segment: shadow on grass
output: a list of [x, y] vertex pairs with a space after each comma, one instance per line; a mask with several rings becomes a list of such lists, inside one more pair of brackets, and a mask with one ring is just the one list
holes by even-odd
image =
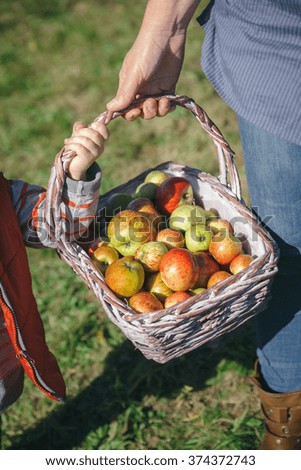
[[19, 437], [10, 449], [53, 449], [60, 450], [77, 448], [87, 435], [99, 427], [111, 422], [134, 403], [139, 403], [145, 395], [153, 395], [157, 397], [174, 398], [184, 385], [188, 385], [196, 391], [205, 389], [207, 379], [216, 376], [216, 365], [223, 359], [235, 361], [246, 369], [252, 369], [255, 353], [255, 346], [253, 326], [249, 324], [217, 341], [217, 345], [212, 347], [204, 346], [190, 353], [163, 365], [145, 359], [139, 351], [134, 350], [133, 345], [128, 341], [124, 342], [108, 355], [104, 372], [77, 396], [58, 408], [34, 428], [26, 431]]

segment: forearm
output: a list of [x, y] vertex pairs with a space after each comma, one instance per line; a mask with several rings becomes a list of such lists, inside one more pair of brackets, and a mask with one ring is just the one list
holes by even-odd
[[[116, 96], [107, 105], [109, 116], [115, 111], [126, 108], [138, 96], [149, 96], [161, 94], [175, 94], [176, 85], [180, 74], [184, 59], [187, 27], [201, 0], [148, 0], [141, 27], [134, 43], [124, 59], [119, 75], [119, 84]], [[143, 113], [140, 108], [131, 109], [124, 117], [129, 120], [133, 120], [140, 115], [146, 119], [151, 119], [156, 115], [165, 116], [171, 107], [166, 102], [159, 106], [160, 110], [154, 102], [150, 104], [146, 101], [143, 107]]]
[[[90, 175], [91, 181], [74, 181], [67, 177], [64, 185], [61, 203], [59, 210], [60, 213], [58, 222], [62, 224], [62, 230], [67, 239], [73, 240], [81, 237], [88, 227], [95, 216], [98, 204], [99, 190], [101, 174], [98, 166], [95, 163], [91, 168], [92, 171]], [[27, 185], [20, 181], [16, 180], [11, 182], [11, 189], [12, 197], [22, 232], [25, 244], [34, 248], [51, 247], [55, 248], [55, 242], [49, 239], [45, 225], [45, 214], [46, 192], [43, 188], [32, 185]]]
[[160, 34], [175, 35], [185, 33], [189, 23], [201, 0], [149, 0], [145, 12], [140, 31], [143, 34], [153, 33]]

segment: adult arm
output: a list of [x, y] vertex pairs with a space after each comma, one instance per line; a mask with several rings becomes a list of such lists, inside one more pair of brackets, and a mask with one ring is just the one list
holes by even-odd
[[[187, 27], [201, 0], [149, 0], [144, 15], [140, 30], [133, 45], [125, 57], [119, 76], [119, 86], [115, 97], [107, 105], [109, 114], [127, 107], [135, 98], [143, 96], [174, 93], [181, 70], [184, 58]], [[149, 99], [144, 102], [143, 110], [135, 109], [131, 110], [124, 117], [130, 121], [140, 115], [145, 119], [150, 119], [156, 116], [164, 116], [170, 109], [169, 101], [165, 99], [159, 100]]]

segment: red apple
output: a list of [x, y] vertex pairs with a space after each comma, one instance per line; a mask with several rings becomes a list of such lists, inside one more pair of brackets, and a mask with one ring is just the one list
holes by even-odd
[[252, 256], [247, 254], [239, 254], [232, 260], [230, 264], [229, 269], [232, 274], [236, 274], [240, 272], [248, 266], [254, 260]]
[[146, 279], [145, 284], [144, 286], [146, 290], [154, 294], [160, 301], [164, 303], [165, 299], [174, 292], [162, 281], [161, 275], [158, 271], [158, 273], [153, 273], [149, 276]]
[[187, 249], [181, 248], [174, 248], [166, 253], [161, 260], [159, 269], [163, 281], [172, 291], [186, 291], [195, 286], [199, 275], [199, 267], [195, 258]]
[[103, 244], [97, 248], [96, 249], [93, 253], [92, 256], [92, 260], [96, 267], [104, 274], [106, 273], [107, 267], [119, 258], [119, 255], [116, 249], [108, 244], [103, 242]]
[[156, 240], [163, 243], [169, 249], [178, 247], [182, 248], [185, 244], [185, 240], [184, 236], [181, 231], [170, 229], [171, 228], [167, 228], [160, 230], [157, 234]]
[[167, 248], [163, 243], [155, 241], [151, 241], [141, 245], [138, 249], [135, 254], [135, 258], [139, 260], [146, 271], [150, 272], [154, 272], [159, 271], [160, 262], [162, 258], [168, 250]]
[[224, 231], [232, 233], [234, 232], [231, 224], [228, 220], [224, 219], [214, 218], [210, 220], [209, 220], [207, 224], [210, 228], [214, 234], [216, 234], [222, 231]]
[[186, 179], [182, 177], [168, 177], [158, 188], [156, 194], [156, 205], [159, 211], [164, 214], [169, 215], [180, 205], [185, 204], [191, 204], [193, 201], [193, 190], [190, 182]]
[[137, 211], [143, 214], [146, 214], [154, 225], [154, 227], [157, 227], [162, 220], [162, 216], [161, 215], [156, 209], [152, 201], [148, 198], [143, 197], [139, 197], [139, 198], [134, 199], [128, 204], [127, 209], [130, 210]]
[[179, 291], [173, 293], [165, 299], [164, 308], [168, 308], [173, 306], [177, 304], [186, 300], [191, 297], [191, 294], [187, 292], [183, 291]]
[[137, 211], [128, 210], [124, 210], [114, 216], [109, 223], [107, 231], [110, 243], [116, 250], [124, 256], [133, 256], [139, 247], [141, 245], [156, 238], [156, 231], [148, 217]]
[[145, 276], [144, 270], [140, 262], [136, 260], [132, 257], [123, 257], [111, 263], [108, 267], [105, 274], [105, 280], [110, 289], [119, 296], [128, 298], [133, 296], [136, 293], [142, 288], [144, 282]]
[[208, 281], [207, 288], [209, 288], [218, 283], [232, 276], [231, 274], [225, 271], [221, 270], [222, 271], [218, 271], [211, 276]]
[[225, 265], [230, 264], [234, 257], [241, 253], [242, 249], [242, 244], [240, 240], [232, 234], [225, 231], [221, 231], [213, 237], [211, 242], [209, 246], [209, 251], [216, 260], [220, 265]]
[[127, 206], [127, 210], [140, 211], [144, 212], [151, 211], [155, 208], [153, 203], [150, 198], [138, 196], [139, 197], [132, 199]]
[[129, 303], [132, 308], [138, 313], [147, 313], [163, 309], [163, 304], [159, 301], [155, 295], [149, 292], [142, 292], [142, 291], [135, 294], [129, 299]]
[[205, 252], [198, 252], [200, 253], [195, 253], [195, 257], [199, 266], [200, 270], [199, 271], [199, 276], [196, 284], [193, 288], [205, 288], [211, 275], [220, 270], [220, 266], [219, 265], [209, 253]]
[[91, 258], [94, 252], [97, 248], [103, 246], [105, 243], [105, 245], [109, 244], [109, 239], [106, 237], [98, 237], [97, 239], [93, 241], [89, 247], [88, 247], [87, 252]]

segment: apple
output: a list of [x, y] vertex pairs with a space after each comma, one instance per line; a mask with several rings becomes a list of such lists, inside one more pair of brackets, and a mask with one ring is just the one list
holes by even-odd
[[222, 231], [224, 231], [232, 233], [234, 232], [233, 228], [231, 224], [228, 220], [224, 219], [215, 218], [208, 221], [207, 225], [209, 226], [213, 233], [214, 234], [216, 234]]
[[159, 230], [156, 237], [156, 240], [163, 243], [169, 249], [178, 247], [182, 248], [185, 244], [185, 239], [183, 233], [177, 230], [175, 230], [168, 228], [164, 228], [166, 229]]
[[211, 242], [209, 246], [209, 251], [216, 260], [220, 265], [225, 265], [230, 264], [234, 257], [241, 253], [242, 249], [242, 244], [240, 240], [232, 234], [225, 231], [221, 231], [213, 237]]
[[159, 301], [155, 295], [149, 292], [144, 292], [142, 291], [135, 294], [129, 299], [129, 303], [132, 308], [138, 313], [147, 313], [163, 309], [163, 304]]
[[149, 276], [146, 279], [144, 286], [145, 289], [150, 292], [154, 294], [160, 301], [164, 303], [165, 299], [174, 292], [162, 281], [161, 275], [158, 271], [158, 273], [153, 273]]
[[205, 210], [206, 220], [206, 222], [210, 220], [219, 218], [218, 214], [216, 210], [217, 209], [208, 209], [210, 210]]
[[199, 252], [194, 255], [196, 259], [199, 266], [199, 276], [194, 288], [205, 288], [211, 275], [220, 270], [220, 266], [211, 255], [207, 252]]
[[207, 251], [211, 242], [212, 238], [212, 234], [209, 228], [202, 224], [196, 224], [188, 228], [185, 234], [185, 241], [187, 249], [192, 252]]
[[181, 205], [176, 208], [171, 214], [169, 220], [169, 226], [171, 229], [180, 230], [184, 232], [190, 228], [193, 225], [200, 223], [205, 225], [206, 218], [204, 209], [199, 206], [190, 204], [184, 204], [186, 205]]
[[111, 245], [120, 253], [124, 256], [133, 256], [139, 247], [141, 245], [156, 238], [156, 231], [147, 216], [137, 211], [128, 210], [124, 210], [114, 216], [108, 225], [107, 234]]
[[189, 290], [189, 291], [191, 294], [192, 295], [197, 295], [201, 294], [206, 291], [206, 288], [202, 287], [197, 287], [199, 288], [194, 288]]
[[186, 300], [191, 297], [191, 294], [185, 291], [178, 291], [171, 294], [171, 295], [167, 297], [164, 303], [164, 308], [169, 308], [177, 304]]
[[179, 205], [186, 204], [191, 204], [193, 201], [193, 190], [192, 186], [188, 180], [182, 177], [168, 177], [158, 188], [156, 194], [156, 206], [160, 212], [166, 215], [170, 215]]
[[159, 186], [166, 180], [169, 178], [169, 175], [164, 172], [160, 170], [151, 170], [146, 176], [144, 180], [145, 183], [147, 183], [151, 182]]
[[150, 220], [154, 225], [154, 227], [157, 227], [162, 220], [162, 216], [161, 215], [156, 209], [152, 201], [148, 198], [143, 197], [139, 197], [139, 198], [134, 199], [128, 204], [127, 209], [137, 211], [147, 215]]
[[105, 208], [105, 215], [109, 217], [113, 216], [119, 212], [126, 209], [127, 206], [132, 199], [132, 195], [125, 193], [115, 193], [108, 197]]
[[140, 262], [134, 258], [129, 256], [124, 257], [120, 258], [108, 266], [105, 275], [105, 280], [108, 286], [113, 292], [119, 296], [128, 298], [132, 296], [136, 293], [142, 288], [145, 278], [145, 273], [143, 268]]
[[138, 197], [144, 197], [148, 198], [152, 200], [155, 200], [157, 188], [158, 188], [158, 185], [152, 182], [141, 183], [136, 189], [134, 196], [135, 198]]
[[160, 262], [162, 258], [168, 250], [166, 246], [162, 243], [157, 241], [151, 241], [141, 245], [138, 249], [135, 254], [135, 258], [139, 260], [146, 271], [150, 272], [154, 272], [159, 271]]
[[237, 274], [247, 267], [254, 260], [252, 256], [248, 254], [239, 254], [232, 260], [230, 264], [229, 269], [232, 274]]
[[102, 245], [97, 248], [96, 249], [93, 253], [92, 256], [92, 260], [95, 265], [102, 273], [103, 274], [105, 274], [107, 267], [119, 258], [119, 255], [116, 249], [108, 244], [107, 243], [103, 243]]
[[127, 206], [126, 209], [130, 210], [146, 212], [147, 209], [150, 210], [155, 207], [153, 203], [150, 198], [144, 197], [139, 197], [131, 200]]
[[207, 288], [209, 288], [218, 283], [232, 276], [231, 274], [225, 271], [221, 270], [213, 274], [212, 275], [209, 279], [207, 284]]
[[193, 288], [197, 281], [199, 274], [199, 266], [193, 254], [184, 248], [174, 248], [170, 250], [162, 257], [159, 270], [163, 281], [172, 291], [185, 291]]
[[105, 244], [109, 245], [109, 241], [108, 237], [99, 237], [91, 243], [87, 250], [87, 252], [91, 258], [94, 252], [97, 248], [102, 246]]

